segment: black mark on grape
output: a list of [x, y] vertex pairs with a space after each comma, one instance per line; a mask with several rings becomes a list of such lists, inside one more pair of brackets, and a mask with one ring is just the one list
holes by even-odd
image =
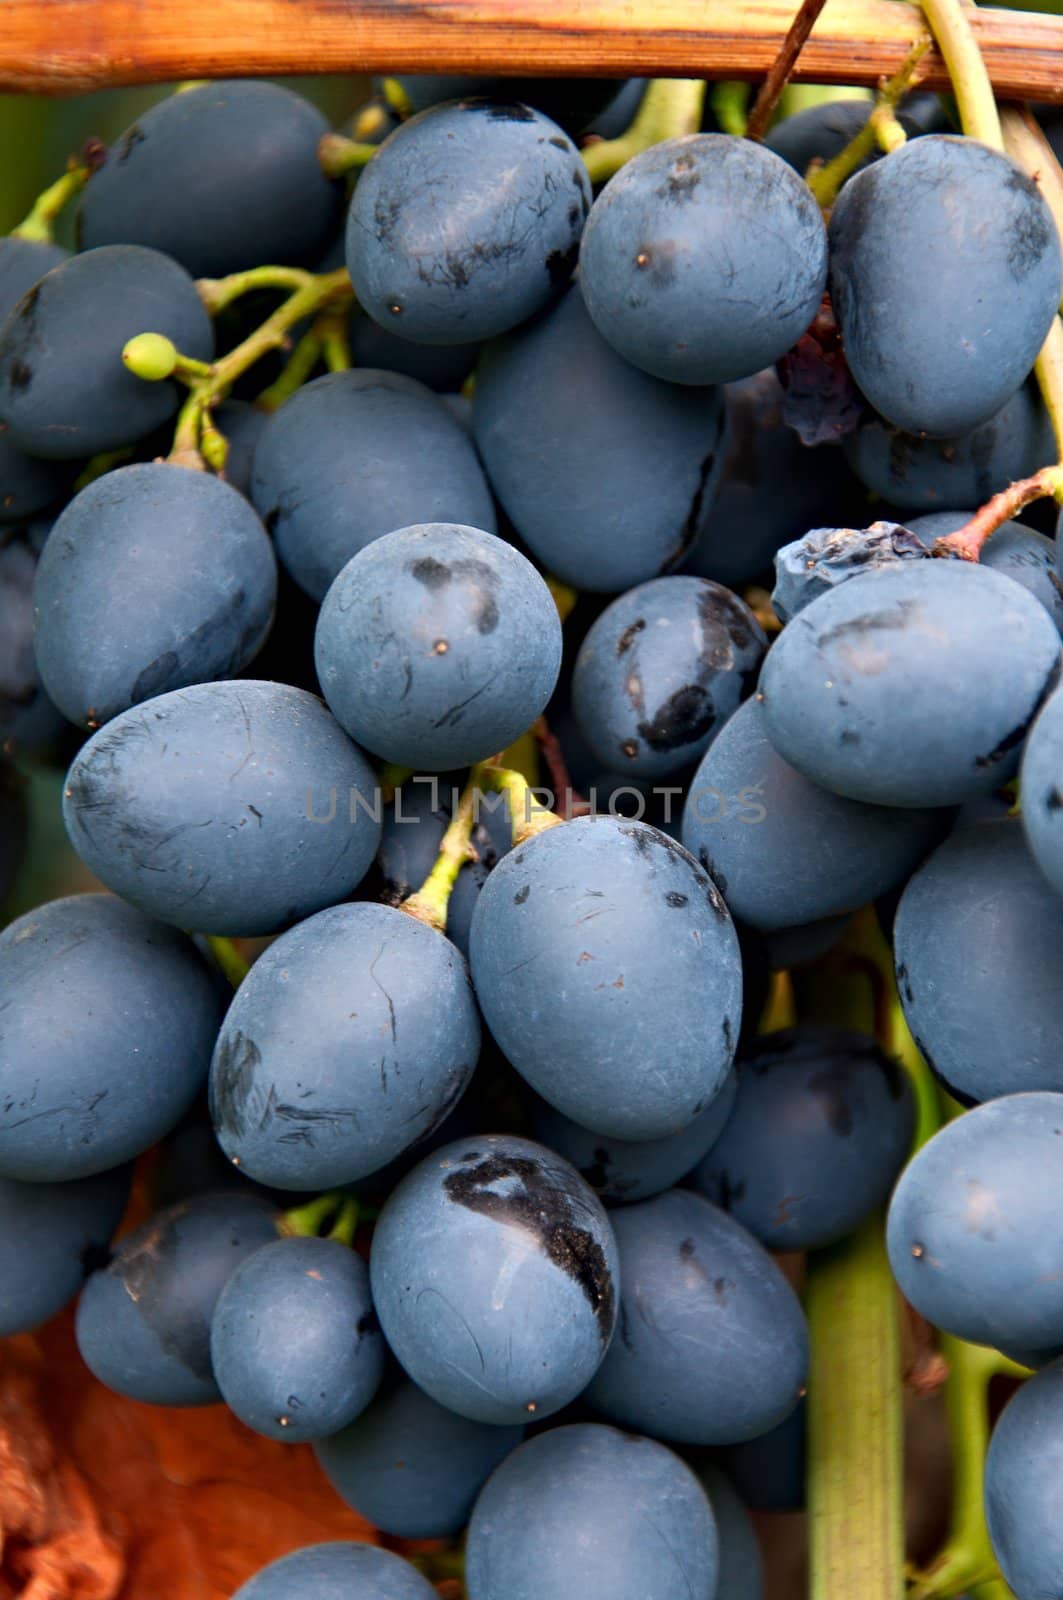
[[[586, 1212], [586, 1202], [579, 1194], [563, 1188], [558, 1180], [538, 1161], [525, 1156], [490, 1153], [479, 1162], [449, 1174], [442, 1183], [449, 1200], [505, 1225], [514, 1225], [535, 1235], [549, 1260], [579, 1285], [597, 1320], [601, 1342], [607, 1345], [614, 1328], [615, 1288], [604, 1250], [591, 1231], [579, 1225], [580, 1211]], [[518, 1187], [494, 1188], [514, 1181]]]
[[715, 706], [705, 687], [699, 684], [685, 685], [673, 693], [657, 711], [652, 720], [639, 722], [637, 731], [655, 752], [666, 752], [696, 742], [711, 730], [715, 720]]
[[1036, 705], [1024, 720], [1001, 739], [995, 747], [986, 755], [977, 757], [974, 764], [977, 769], [986, 769], [997, 764], [1023, 743], [1037, 708]]
[[[519, 103], [474, 102], [466, 102], [466, 108], [482, 110], [490, 120], [524, 123], [535, 121], [535, 112], [528, 107]], [[551, 143], [557, 143], [552, 138]]]
[[693, 545], [700, 531], [701, 516], [709, 480], [716, 462], [717, 451], [714, 446], [703, 458], [699, 466], [698, 477], [687, 515], [681, 528], [678, 542], [663, 564], [661, 571], [676, 565]]
[[664, 898], [667, 905], [673, 908], [678, 908], [685, 907], [688, 903], [688, 896], [676, 891], [670, 891], [665, 894]]
[[212, 1078], [210, 1095], [212, 1120], [217, 1132], [241, 1136], [245, 1130], [247, 1102], [253, 1088], [256, 1073], [261, 1064], [261, 1051], [252, 1039], [237, 1029], [223, 1035], [218, 1044], [218, 1053]]
[[513, 905], [523, 905], [528, 899], [530, 892], [530, 884], [526, 884], [513, 896]]
[[623, 656], [631, 646], [638, 634], [645, 630], [647, 625], [645, 618], [638, 618], [627, 626], [619, 636], [616, 647], [617, 658]]
[[1029, 203], [1019, 202], [1009, 233], [1007, 263], [1011, 275], [1018, 282], [1022, 282], [1041, 261], [1053, 238], [1054, 230], [1042, 196], [1035, 183], [1025, 174], [1013, 168], [1006, 179], [1006, 187], [1021, 194]]
[[567, 282], [575, 268], [579, 253], [579, 244], [577, 240], [565, 250], [555, 249], [546, 256], [544, 264], [552, 285], [559, 286]]
[[126, 132], [119, 143], [117, 150], [117, 164], [122, 165], [128, 161], [136, 147], [145, 141], [147, 137], [138, 124], [134, 123]]
[[701, 180], [693, 156], [684, 153], [676, 159], [667, 178], [657, 191], [658, 197], [671, 202], [683, 203], [691, 199]]

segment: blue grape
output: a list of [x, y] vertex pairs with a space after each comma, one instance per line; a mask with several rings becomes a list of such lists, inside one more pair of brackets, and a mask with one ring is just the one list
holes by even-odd
[[666, 140], [633, 157], [607, 185], [590, 212], [580, 250], [580, 288], [597, 329], [624, 358], [660, 379], [687, 384], [724, 383], [751, 376], [781, 357], [807, 329], [819, 309], [827, 278], [827, 238], [821, 211], [806, 183], [780, 158], [764, 146], [731, 135], [707, 133]]
[[609, 1138], [579, 1126], [536, 1096], [531, 1109], [531, 1125], [535, 1138], [568, 1160], [606, 1205], [627, 1204], [646, 1199], [678, 1183], [712, 1147], [724, 1127], [734, 1103], [738, 1084], [733, 1073], [729, 1073], [722, 1087], [705, 1110], [680, 1132], [657, 1139], [632, 1141]]
[[172, 95], [145, 111], [121, 136], [83, 192], [75, 219], [80, 249], [132, 243], [168, 253], [196, 277], [219, 277], [266, 263], [313, 265], [341, 222], [343, 185], [326, 178], [318, 160], [318, 143], [329, 127], [323, 114], [305, 98], [276, 83], [230, 80], [199, 86]]
[[556, 683], [561, 661], [561, 626], [551, 593], [534, 567], [511, 546], [490, 533], [449, 523], [430, 523], [399, 529], [374, 541], [349, 562], [331, 587], [322, 606], [315, 637], [315, 656], [321, 688], [334, 715], [350, 736], [387, 761], [431, 772], [467, 766], [509, 746], [543, 712]]
[[726, 1474], [713, 1464], [698, 1465], [698, 1476], [709, 1498], [717, 1530], [719, 1572], [717, 1586], [717, 1600], [765, 1600], [763, 1564], [756, 1532], [747, 1508]]
[[234, 998], [217, 1039], [210, 1079], [211, 1114], [223, 1150], [250, 1178], [285, 1189], [333, 1188], [373, 1173], [435, 1129], [465, 1089], [477, 1061], [480, 1027], [464, 961], [445, 937], [393, 907], [358, 903], [333, 906], [290, 929], [256, 962]]
[[[36, 659], [48, 695], [72, 722], [94, 729], [133, 705], [168, 691], [235, 675], [254, 657], [271, 625], [276, 596], [276, 562], [262, 524], [244, 498], [219, 478], [162, 463], [132, 465], [104, 475], [79, 492], [56, 521], [38, 562], [34, 592]], [[184, 574], [178, 587], [171, 581], [176, 551], [180, 552]]]
[[752, 1509], [760, 1511], [801, 1511], [806, 1505], [807, 1402], [803, 1400], [782, 1422], [761, 1436], [727, 1447], [719, 1452], [719, 1458], [730, 1480], [744, 1500]]
[[228, 447], [224, 467], [225, 481], [250, 499], [254, 452], [269, 419], [266, 412], [245, 401], [228, 399], [213, 411], [214, 424], [225, 438]]
[[9, 442], [28, 454], [69, 461], [133, 444], [164, 424], [176, 412], [182, 392], [175, 381], [149, 382], [135, 376], [121, 361], [123, 347], [131, 337], [149, 330], [169, 337], [184, 355], [204, 361], [212, 358], [214, 346], [212, 326], [190, 275], [167, 255], [137, 246], [116, 244], [74, 256], [53, 269], [23, 296], [0, 326], [0, 416], [7, 425]]
[[728, 1444], [755, 1437], [780, 1423], [798, 1403], [807, 1375], [808, 1335], [799, 1301], [777, 1265], [747, 1230], [699, 1195], [676, 1188], [647, 1201], [611, 1212], [620, 1260], [621, 1299], [617, 1334], [586, 1395], [588, 1402], [609, 1421], [673, 1442], [700, 1445]]
[[438, 1600], [437, 1592], [413, 1566], [397, 1555], [371, 1545], [349, 1542], [336, 1542], [305, 1547], [279, 1559], [259, 1571], [234, 1594], [231, 1600]]
[[4, 319], [20, 299], [49, 271], [69, 258], [69, 250], [50, 242], [26, 239], [14, 234], [0, 237], [0, 323]]
[[931, 553], [929, 547], [918, 534], [893, 522], [875, 521], [865, 528], [827, 527], [815, 528], [801, 538], [781, 548], [775, 555], [776, 584], [771, 597], [772, 607], [780, 621], [785, 624], [813, 600], [854, 576], [893, 568], [901, 561], [929, 559]]
[[371, 1402], [383, 1372], [384, 1350], [371, 1300], [367, 1269], [361, 1258], [337, 1239], [281, 1238], [265, 1244], [243, 1260], [224, 1285], [214, 1310], [210, 1333], [211, 1365], [222, 1397], [242, 1422], [265, 1437], [300, 1442], [323, 1438], [350, 1423]]
[[1063, 1534], [1058, 1515], [1058, 1484], [1063, 1465], [1063, 1362], [1056, 1362], [1022, 1385], [1010, 1399], [995, 1425], [985, 1463], [985, 1513], [992, 1546], [1005, 1580], [1017, 1600], [1037, 1600], [1058, 1592], [1063, 1568]]
[[[27, 455], [7, 438], [7, 424], [0, 419], [0, 525], [19, 522], [38, 513], [64, 494], [76, 468]], [[27, 239], [12, 234], [0, 237], [0, 326], [19, 300], [50, 270], [68, 258], [69, 251], [49, 242]]]
[[[720, 483], [697, 541], [687, 555], [682, 570], [738, 589], [768, 572], [776, 550], [808, 529], [829, 522], [850, 521], [865, 513], [866, 498], [837, 447], [807, 448], [784, 419], [786, 395], [773, 368], [726, 387], [727, 436]], [[787, 492], [779, 494], [779, 484], [785, 482]]]
[[66, 827], [77, 853], [106, 885], [149, 914], [198, 932], [247, 935], [275, 931], [349, 895], [371, 864], [379, 838], [379, 822], [372, 804], [375, 779], [370, 766], [316, 697], [283, 684], [238, 680], [176, 690], [118, 715], [83, 747], [68, 774], [64, 803]]
[[489, 345], [481, 357], [473, 403], [474, 437], [494, 489], [520, 535], [538, 561], [559, 578], [582, 589], [614, 594], [679, 565], [707, 524], [722, 460], [724, 421], [723, 397], [718, 389], [680, 389], [651, 378], [618, 357], [595, 328], [575, 287], [551, 310], [509, 338]]
[[130, 1183], [130, 1170], [127, 1166], [68, 1183], [26, 1182], [0, 1178], [0, 1338], [31, 1329], [55, 1315], [79, 1290], [96, 1257], [104, 1255], [125, 1209]]
[[548, 1430], [520, 1446], [494, 1471], [476, 1502], [466, 1545], [466, 1579], [470, 1600], [568, 1600], [577, 1595], [588, 1600], [714, 1600], [719, 1567], [718, 1538], [711, 1506], [695, 1475], [676, 1455], [658, 1443], [597, 1424], [578, 1424]]
[[[906, 1020], [926, 1060], [952, 1095], [968, 1103], [1027, 1090], [1063, 1090], [1063, 1021], [1058, 1003], [1063, 943], [1063, 901], [1043, 879], [1029, 851], [1018, 819], [986, 819], [962, 824], [913, 877], [901, 898], [893, 927], [898, 986]], [[1039, 788], [1030, 786], [1025, 804], [1037, 807]], [[1039, 937], [1030, 940], [1026, 930], [1036, 925]]]
[[588, 630], [575, 663], [572, 682], [573, 710], [587, 744], [601, 762], [641, 776], [659, 778], [673, 775], [699, 758], [754, 684], [768, 642], [749, 607], [731, 591], [706, 579], [678, 576], [658, 579], [634, 588], [611, 603]]
[[221, 1399], [210, 1363], [210, 1324], [219, 1295], [235, 1269], [256, 1250], [276, 1238], [276, 1213], [265, 1201], [251, 1194], [199, 1195], [160, 1212], [122, 1240], [109, 1264], [90, 1275], [78, 1305], [75, 1330], [81, 1356], [96, 1378], [120, 1395], [158, 1405], [203, 1405]]
[[1028, 844], [1038, 867], [1056, 894], [1063, 894], [1063, 833], [1057, 816], [1063, 804], [1063, 697], [1057, 692], [1049, 698], [1031, 730], [1024, 754], [1021, 773], [1022, 813]]
[[792, 929], [849, 913], [902, 883], [939, 838], [951, 814], [934, 810], [867, 805], [835, 794], [806, 779], [777, 753], [767, 736], [765, 707], [756, 697], [744, 703], [724, 727], [704, 757], [688, 789], [682, 823], [682, 841], [718, 885], [733, 915], [742, 923], [766, 933]]
[[0, 933], [0, 1176], [47, 1183], [87, 1177], [119, 1165], [142, 1153], [178, 1123], [203, 1085], [223, 1006], [219, 987], [189, 940], [109, 895], [91, 894], [56, 900], [23, 915]]
[[[762, 932], [758, 941], [770, 972], [783, 971], [816, 961], [835, 947], [851, 921], [851, 914], [843, 914], [785, 928]], [[746, 928], [746, 949], [749, 945], [749, 932]]]
[[304, 387], [271, 418], [255, 451], [251, 498], [276, 542], [279, 559], [309, 596], [320, 601], [346, 563], [371, 541], [398, 528], [426, 522], [449, 521], [495, 531], [493, 502], [472, 444], [440, 399], [412, 380], [393, 373], [365, 370], [328, 375]]
[[688, 1185], [725, 1210], [771, 1250], [815, 1250], [846, 1237], [886, 1200], [910, 1148], [914, 1124], [914, 1105], [909, 1081], [902, 1069], [865, 1036], [832, 1028], [806, 1027], [762, 1036], [741, 1055], [737, 1064], [738, 1092], [735, 1106], [718, 1139], [690, 1175]]
[[352, 356], [357, 367], [381, 369], [402, 374], [440, 393], [458, 391], [475, 366], [479, 345], [475, 343], [440, 346], [413, 343], [389, 328], [383, 327], [359, 310], [350, 319], [350, 343]]
[[655, 1139], [679, 1132], [703, 1112], [724, 1084], [736, 1046], [741, 1010], [741, 958], [731, 918], [715, 886], [684, 850], [664, 834], [644, 823], [590, 816], [549, 829], [503, 858], [484, 885], [473, 919], [470, 952], [473, 980], [485, 1019], [505, 1056], [544, 1099], [581, 1125], [624, 1140]]
[[602, 78], [539, 78], [420, 75], [400, 76], [396, 80], [414, 112], [420, 112], [443, 101], [476, 96], [498, 100], [511, 110], [513, 101], [533, 107], [560, 126], [573, 137], [590, 129], [593, 120], [611, 107], [633, 80]]
[[53, 743], [66, 729], [66, 721], [49, 699], [41, 682], [34, 651], [32, 591], [39, 554], [50, 528], [43, 521], [22, 528], [0, 529], [0, 742], [6, 750], [35, 749]]
[[444, 1538], [458, 1534], [467, 1522], [475, 1500], [488, 1476], [523, 1439], [524, 1427], [477, 1423], [442, 1407], [407, 1380], [375, 1400], [353, 1423], [316, 1446], [316, 1456], [336, 1492], [357, 1512], [384, 1534], [402, 1538]]
[[[1053, 540], [1016, 521], [1007, 521], [999, 527], [981, 549], [979, 563], [981, 567], [1000, 572], [1016, 581], [1039, 599], [1054, 621], [1058, 630], [1063, 634], [1063, 586], [1056, 570], [1056, 546]], [[958, 530], [970, 520], [970, 513], [961, 511], [940, 511], [909, 520], [907, 527], [927, 545]]]
[[[851, 179], [839, 195], [830, 220], [831, 295], [852, 376], [877, 412], [909, 433], [952, 436], [986, 423], [1020, 387], [1031, 369], [1058, 309], [1061, 283], [1060, 245], [1052, 216], [1038, 186], [1001, 153], [974, 140], [939, 134], [913, 140]], [[996, 308], [987, 320], [985, 306]]]
[[413, 1381], [438, 1403], [476, 1422], [513, 1425], [547, 1417], [575, 1398], [593, 1377], [614, 1333], [617, 1293], [617, 1254], [610, 1223], [597, 1197], [567, 1162], [539, 1145], [509, 1135], [461, 1140], [428, 1157], [402, 1181], [385, 1204], [374, 1232], [371, 1259], [372, 1295], [387, 1343]]
[[1025, 477], [1057, 459], [1050, 419], [1034, 386], [1025, 383], [988, 420], [954, 438], [928, 438], [902, 432], [877, 418], [870, 418], [844, 440], [844, 453], [853, 472], [866, 487], [900, 510], [927, 512], [943, 507], [964, 506], [975, 509], [1015, 480]]
[[360, 177], [351, 204], [346, 233], [347, 263], [358, 300], [372, 318], [411, 340], [427, 344], [465, 344], [503, 334], [542, 308], [569, 279], [577, 259], [580, 235], [590, 205], [591, 185], [585, 166], [570, 138], [545, 116], [525, 106], [474, 99], [449, 102], [416, 115], [389, 136]]
[[0, 531], [8, 524], [19, 523], [36, 516], [62, 497], [68, 491], [73, 474], [70, 463], [51, 461], [26, 454], [9, 441], [7, 423], [0, 421]]
[[[586, 132], [603, 140], [618, 138], [630, 127], [642, 105], [650, 80], [645, 78], [630, 78], [621, 82], [621, 87], [609, 102], [587, 127]], [[563, 118], [547, 111], [564, 126]]]
[[905, 1298], [934, 1326], [973, 1343], [1034, 1349], [1063, 1346], [1063, 1285], [1058, 1270], [1057, 1221], [1063, 1197], [1058, 1139], [1063, 1137], [1063, 1094], [1038, 1092], [1004, 1096], [977, 1107], [944, 1126], [916, 1155], [899, 1179], [888, 1214], [887, 1245], [891, 1267]]
[[1043, 607], [1027, 590], [998, 572], [977, 570], [967, 562], [917, 561], [852, 579], [815, 600], [783, 632], [768, 655], [760, 682], [767, 734], [778, 752], [806, 777], [844, 796], [874, 804], [915, 807], [952, 805], [992, 792], [1015, 771], [1027, 730], [1058, 669], [1060, 636]]

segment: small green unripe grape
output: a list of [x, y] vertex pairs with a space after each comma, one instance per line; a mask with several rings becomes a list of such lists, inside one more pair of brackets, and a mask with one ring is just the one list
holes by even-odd
[[123, 363], [138, 377], [147, 381], [160, 381], [172, 375], [179, 361], [179, 352], [171, 340], [163, 335], [155, 333], [143, 333], [132, 338], [125, 345], [122, 352]]

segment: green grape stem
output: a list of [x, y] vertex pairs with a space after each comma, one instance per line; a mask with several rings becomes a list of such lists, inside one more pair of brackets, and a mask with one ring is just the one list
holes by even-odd
[[291, 290], [285, 302], [244, 340], [212, 365], [207, 374], [191, 382], [189, 394], [178, 415], [170, 461], [176, 464], [203, 470], [206, 466], [201, 446], [203, 431], [211, 429], [211, 412], [227, 396], [234, 383], [267, 352], [288, 345], [290, 329], [311, 315], [348, 308], [354, 299], [346, 269], [319, 275], [294, 269], [266, 267], [220, 280], [202, 280], [198, 285], [207, 307], [219, 310], [253, 287], [285, 287]]
[[[904, 1563], [902, 1419], [899, 1301], [886, 1254], [883, 1216], [875, 1213], [851, 1238], [808, 1256], [806, 1302], [811, 1351], [808, 1404], [807, 1474], [810, 1541], [810, 1600], [902, 1600]], [[824, 962], [792, 974], [797, 1018], [866, 1032], [888, 1007], [892, 1043], [904, 1042], [893, 1007], [896, 997], [889, 952], [872, 910], [857, 915], [838, 948]], [[869, 991], [870, 968], [878, 974]]]
[[987, 1395], [989, 1381], [1000, 1369], [1000, 1358], [996, 1351], [966, 1343], [943, 1333], [940, 1347], [949, 1367], [944, 1393], [953, 1453], [953, 1509], [949, 1535], [944, 1548], [925, 1569], [909, 1572], [909, 1600], [948, 1600], [964, 1591], [976, 1591], [989, 1600], [995, 1586], [997, 1595], [1007, 1596], [1009, 1592], [1002, 1584], [985, 1523], [984, 1506], [984, 1466], [990, 1431]]
[[806, 179], [822, 209], [829, 212], [843, 183], [878, 147], [893, 148], [904, 141], [904, 131], [895, 116], [896, 108], [904, 94], [917, 82], [919, 66], [934, 42], [928, 33], [922, 35], [914, 42], [897, 72], [890, 80], [881, 80], [872, 110], [867, 121], [848, 144], [830, 161], [808, 173]]
[[322, 343], [316, 322], [296, 343], [277, 379], [258, 395], [255, 403], [258, 409], [269, 412], [279, 409], [310, 377], [322, 356]]
[[72, 161], [66, 172], [38, 196], [26, 218], [11, 231], [13, 236], [37, 242], [52, 243], [54, 238], [54, 223], [65, 208], [81, 191], [103, 158], [103, 146], [92, 140], [85, 148], [81, 161]]
[[323, 358], [328, 371], [333, 373], [349, 370], [353, 364], [348, 336], [346, 313], [327, 312], [319, 316], [315, 325], [321, 344]]
[[403, 902], [399, 909], [440, 932], [445, 930], [450, 897], [462, 867], [475, 856], [470, 837], [477, 820], [478, 796], [482, 791], [481, 768], [474, 767], [462, 793], [458, 806], [443, 836], [435, 863], [421, 888]]
[[360, 142], [334, 131], [322, 136], [318, 146], [318, 161], [326, 175], [333, 178], [340, 178], [367, 165], [378, 149], [377, 145]]
[[956, 101], [963, 133], [999, 150], [1004, 149], [1000, 120], [990, 79], [970, 19], [970, 11], [965, 0], [921, 0], [922, 9], [945, 63]]
[[353, 1195], [345, 1198], [326, 1237], [342, 1243], [353, 1248], [357, 1229], [361, 1216], [361, 1212], [358, 1200]]
[[899, 1600], [903, 1592], [903, 1466], [899, 1324], [897, 1298], [886, 1256], [882, 1215], [874, 1215], [847, 1241], [811, 1258], [806, 1300], [811, 1346], [808, 1410], [808, 1491], [811, 1574], [810, 1600], [840, 1600], [841, 1596], [870, 1600]]
[[328, 1192], [283, 1213], [278, 1222], [278, 1230], [284, 1237], [319, 1237], [328, 1224], [339, 1221], [350, 1198], [346, 1191], [336, 1190]]
[[648, 87], [639, 110], [626, 133], [615, 139], [591, 144], [581, 152], [592, 181], [595, 185], [603, 184], [629, 160], [657, 143], [697, 131], [700, 125], [706, 86], [702, 80], [653, 80]]
[[250, 969], [250, 965], [240, 953], [231, 939], [220, 936], [210, 936], [207, 942], [216, 961], [221, 970], [234, 989], [240, 986]]
[[384, 801], [389, 803], [394, 797], [396, 791], [413, 776], [414, 769], [391, 763], [387, 763], [380, 768], [378, 774], [378, 782]]
[[484, 787], [505, 796], [510, 810], [513, 844], [517, 847], [550, 828], [559, 825], [565, 820], [546, 808], [536, 797], [536, 791], [521, 773], [489, 762], [484, 764], [478, 769], [480, 780]]

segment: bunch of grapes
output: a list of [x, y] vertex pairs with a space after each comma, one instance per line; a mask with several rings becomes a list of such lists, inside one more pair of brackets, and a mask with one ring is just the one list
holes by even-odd
[[[843, 1323], [831, 1273], [886, 1273], [941, 1338], [955, 1388], [1037, 1367], [1000, 1419], [964, 1527], [918, 1595], [1004, 1595], [994, 1559], [1018, 1600], [1063, 1593], [1056, 1473], [1063, 1458], [1063, 580], [1038, 500], [1061, 491], [1059, 376], [1034, 364], [1060, 331], [1061, 243], [1042, 189], [1009, 154], [952, 129], [942, 101], [905, 90], [912, 68], [878, 100], [820, 105], [779, 121], [764, 142], [720, 129], [700, 84], [391, 79], [341, 134], [291, 90], [244, 80], [183, 88], [73, 167], [0, 248], [0, 883], [9, 890], [25, 853], [24, 774], [61, 762], [63, 822], [75, 853], [102, 888], [33, 906], [0, 933], [0, 1335], [35, 1328], [74, 1298], [80, 1356], [114, 1392], [162, 1407], [222, 1403], [260, 1436], [312, 1444], [337, 1495], [393, 1540], [462, 1540], [468, 1600], [758, 1600], [766, 1591], [749, 1508], [803, 1507], [842, 1420], [825, 1345]], [[390, 1550], [340, 1542], [298, 1550], [249, 1579], [239, 1600], [418, 1600], [435, 1592], [421, 1570]], [[134, 1164], [152, 1150], [153, 1214], [118, 1238]], [[51, 219], [76, 199], [76, 252], [52, 243]]]

